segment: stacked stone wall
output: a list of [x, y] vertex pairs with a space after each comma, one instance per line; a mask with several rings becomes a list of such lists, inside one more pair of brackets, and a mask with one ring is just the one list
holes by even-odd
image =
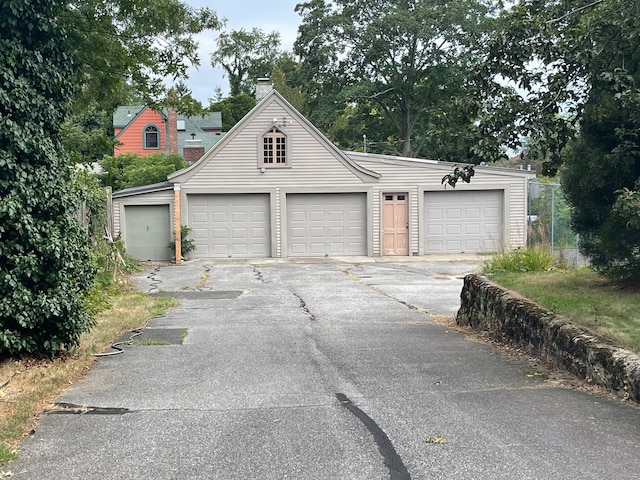
[[585, 328], [574, 324], [568, 319], [548, 311], [531, 301], [505, 289], [493, 283], [485, 277], [477, 275], [467, 275], [464, 280], [464, 285], [461, 294], [461, 305], [456, 318], [457, 324], [467, 326], [479, 331], [488, 331], [492, 336], [501, 338], [505, 341], [523, 347], [531, 354], [556, 366], [567, 370], [581, 378], [586, 379], [620, 396], [640, 403], [640, 356], [616, 346]]

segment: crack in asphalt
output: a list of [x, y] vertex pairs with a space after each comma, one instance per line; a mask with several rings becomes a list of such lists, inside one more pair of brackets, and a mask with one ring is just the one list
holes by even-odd
[[158, 275], [160, 271], [160, 267], [155, 267], [149, 274], [146, 278], [150, 279], [150, 283], [148, 293], [154, 293], [159, 291], [159, 285], [163, 281], [156, 277]]
[[300, 308], [312, 321], [316, 321], [316, 316], [308, 309], [305, 302], [301, 296], [295, 292], [292, 292], [293, 294], [298, 300], [300, 304]]
[[362, 279], [352, 272], [347, 268], [342, 271], [350, 278], [356, 282], [361, 284], [373, 291], [385, 297], [395, 301], [405, 306], [410, 309], [418, 312], [419, 313], [433, 317], [433, 315], [429, 311], [415, 305], [409, 303], [391, 295], [385, 292], [379, 288], [373, 285], [363, 282]]
[[255, 276], [259, 282], [264, 283], [270, 283], [265, 280], [262, 272], [256, 265], [252, 264], [251, 266], [253, 270]]
[[388, 468], [391, 480], [411, 480], [411, 477], [401, 458], [394, 448], [392, 443], [386, 434], [377, 424], [374, 420], [358, 407], [345, 395], [341, 393], [336, 393], [335, 395], [339, 402], [363, 424], [372, 435], [384, 460], [385, 466]]

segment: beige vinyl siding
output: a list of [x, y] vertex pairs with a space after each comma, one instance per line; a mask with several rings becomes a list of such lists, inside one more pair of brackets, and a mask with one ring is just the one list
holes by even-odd
[[168, 205], [170, 206], [172, 230], [173, 228], [174, 194], [173, 189], [135, 195], [119, 198], [113, 198], [114, 229], [114, 236], [124, 235], [125, 222], [124, 217], [124, 205]]
[[[433, 162], [420, 162], [397, 159], [396, 160], [368, 157], [363, 154], [350, 154], [351, 158], [363, 167], [377, 172], [382, 175], [378, 185], [374, 186], [373, 201], [374, 227], [373, 236], [373, 256], [381, 255], [381, 241], [380, 194], [384, 192], [401, 192], [405, 191], [409, 193], [410, 243], [410, 255], [425, 253], [423, 247], [424, 225], [421, 225], [420, 210], [423, 206], [421, 198], [425, 191], [443, 191], [442, 177], [451, 172], [453, 165]], [[501, 170], [489, 167], [476, 167], [474, 176], [469, 184], [459, 183], [455, 191], [480, 190], [504, 190], [504, 242], [511, 248], [526, 245], [527, 180], [533, 175], [515, 170]]]
[[[279, 101], [274, 100], [249, 123], [242, 129], [222, 140], [224, 147], [216, 151], [214, 156], [187, 180], [183, 182], [183, 188], [193, 192], [233, 185], [250, 185], [257, 188], [274, 187], [284, 187], [302, 185], [306, 187], [319, 186], [349, 186], [362, 185], [363, 181], [347, 166], [337, 158], [337, 152], [323, 142], [312, 128], [301, 120], [288, 114]], [[288, 149], [288, 167], [268, 168], [261, 174], [258, 158], [259, 141], [264, 133], [273, 126], [273, 118], [280, 120], [286, 118], [287, 125], [278, 128], [287, 135]]]

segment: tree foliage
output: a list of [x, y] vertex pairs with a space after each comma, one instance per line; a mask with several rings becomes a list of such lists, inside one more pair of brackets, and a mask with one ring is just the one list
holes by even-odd
[[572, 225], [581, 236], [582, 247], [596, 267], [614, 276], [640, 276], [640, 233], [634, 220], [638, 215], [633, 200], [640, 176], [640, 0], [525, 0], [514, 6], [504, 21], [508, 27], [494, 37], [484, 72], [488, 86], [510, 82], [516, 89], [501, 98], [494, 113], [504, 130], [511, 127], [513, 146], [526, 137], [539, 149], [536, 155], [547, 159], [545, 171], [553, 174], [563, 163], [562, 180], [564, 190], [572, 207]]
[[[195, 35], [207, 29], [218, 29], [221, 25], [215, 14], [207, 8], [195, 9], [179, 0], [70, 0], [59, 13], [59, 20], [68, 33], [65, 39], [67, 49], [78, 67], [76, 82], [80, 87], [76, 91], [71, 115], [65, 125], [64, 143], [77, 162], [92, 162], [113, 151], [113, 144], [109, 139], [112, 113], [118, 105], [135, 104], [171, 106], [188, 115], [202, 114], [204, 109], [192, 96], [182, 81], [189, 66], [199, 64]], [[166, 86], [167, 79], [173, 79], [175, 86]]]
[[206, 29], [219, 29], [220, 23], [214, 12], [207, 8], [195, 9], [180, 0], [70, 0], [58, 18], [68, 31], [67, 46], [79, 65], [81, 87], [76, 103], [100, 101], [107, 111], [113, 111], [117, 105], [124, 104], [122, 94], [131, 89], [142, 97], [145, 103], [152, 104], [162, 99], [166, 94], [165, 78], [181, 79], [186, 77], [187, 68], [191, 65], [200, 65], [194, 36]]
[[93, 273], [89, 259], [88, 237], [74, 216], [79, 199], [69, 187], [73, 171], [61, 148], [61, 127], [75, 92], [74, 81], [77, 77], [73, 59], [66, 49], [66, 34], [57, 21], [66, 5], [62, 0], [4, 0], [0, 5], [0, 61], [2, 65], [0, 89], [0, 251], [0, 354], [54, 353], [77, 344], [81, 333], [91, 325], [91, 318], [83, 311], [83, 298], [92, 285]]
[[73, 162], [77, 164], [90, 164], [96, 162], [104, 156], [113, 152], [114, 147], [112, 116], [100, 108], [97, 102], [93, 102], [80, 111], [72, 112], [66, 119], [63, 125], [63, 143]]
[[189, 166], [180, 155], [159, 153], [143, 156], [133, 153], [124, 153], [116, 156], [106, 156], [98, 162], [103, 173], [99, 174], [103, 186], [111, 186], [115, 192], [127, 188], [158, 183], [166, 181], [169, 174]]
[[390, 144], [396, 143], [396, 152], [406, 156], [418, 155], [460, 160], [470, 159], [472, 128], [480, 112], [477, 104], [457, 100], [467, 95], [467, 80], [493, 25], [494, 2], [481, 0], [390, 1], [386, 0], [332, 1], [312, 0], [295, 7], [303, 18], [294, 49], [303, 61], [302, 80], [313, 102], [311, 119], [325, 130], [350, 105], [357, 105], [362, 113], [373, 112], [384, 117], [388, 130], [384, 132], [368, 132], [369, 139], [375, 133], [375, 141]]
[[245, 93], [242, 93], [238, 95], [225, 98], [217, 102], [213, 103], [208, 107], [211, 112], [221, 112], [222, 120], [223, 121], [222, 128], [223, 131], [228, 131], [248, 113], [256, 104], [254, 97]]
[[221, 33], [217, 40], [217, 50], [211, 54], [211, 62], [213, 67], [219, 66], [223, 68], [229, 80], [231, 97], [244, 93], [250, 95], [254, 93], [257, 78], [269, 76], [281, 54], [280, 50], [280, 35], [277, 31], [266, 34], [258, 28], [253, 28], [250, 32], [243, 29]]

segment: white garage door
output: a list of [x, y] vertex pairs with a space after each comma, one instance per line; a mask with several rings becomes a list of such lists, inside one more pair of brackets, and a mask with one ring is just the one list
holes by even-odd
[[287, 194], [288, 246], [288, 256], [338, 256], [367, 255], [366, 230], [366, 195], [358, 193], [338, 193], [334, 194]]
[[494, 252], [498, 250], [502, 242], [503, 230], [503, 190], [473, 191], [448, 191], [426, 192], [424, 200], [425, 220], [425, 253], [473, 253]]
[[197, 247], [194, 253], [194, 257], [271, 257], [270, 240], [270, 220], [269, 196], [265, 194], [221, 194], [219, 195], [188, 195], [189, 217], [189, 225], [192, 230], [191, 234]]

